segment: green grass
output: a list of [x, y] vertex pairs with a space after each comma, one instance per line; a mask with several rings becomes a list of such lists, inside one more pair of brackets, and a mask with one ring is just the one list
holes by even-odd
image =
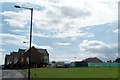
[[86, 67], [82, 68], [37, 68], [31, 69], [31, 74], [32, 78], [118, 78], [118, 68], [116, 67]]

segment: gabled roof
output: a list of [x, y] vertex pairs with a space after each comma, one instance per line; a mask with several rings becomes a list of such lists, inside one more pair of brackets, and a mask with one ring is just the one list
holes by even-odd
[[18, 52], [23, 53], [27, 50], [25, 49], [19, 49]]
[[117, 58], [115, 61], [115, 62], [120, 63], [120, 58]]
[[33, 46], [31, 47], [34, 48], [41, 54], [43, 54], [45, 56], [49, 56], [49, 55], [46, 49], [40, 49], [36, 48]]
[[13, 55], [17, 56], [18, 52], [13, 52], [15, 51], [11, 52], [11, 55]]
[[11, 60], [11, 56], [6, 54], [5, 58], [8, 62], [9, 61]]
[[46, 49], [37, 49], [39, 53], [44, 54], [44, 56], [48, 56], [49, 55]]
[[5, 58], [11, 58], [9, 57], [11, 56], [6, 54]]
[[19, 52], [13, 52], [15, 51], [11, 52], [11, 54], [17, 54]]
[[88, 58], [80, 62], [104, 62], [96, 57], [93, 58]]

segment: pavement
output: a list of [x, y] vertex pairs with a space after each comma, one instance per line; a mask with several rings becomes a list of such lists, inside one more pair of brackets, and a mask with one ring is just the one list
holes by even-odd
[[17, 70], [0, 70], [0, 73], [2, 71], [2, 77], [0, 74], [0, 80], [27, 80], [27, 75], [26, 77], [25, 73], [21, 72], [23, 71]]
[[[0, 80], [2, 79], [2, 70], [0, 70]], [[0, 67], [0, 69], [1, 69], [1, 68]]]

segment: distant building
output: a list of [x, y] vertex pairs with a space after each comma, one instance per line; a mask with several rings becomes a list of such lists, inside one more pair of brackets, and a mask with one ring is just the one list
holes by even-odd
[[120, 58], [117, 58], [114, 62], [120, 63]]
[[76, 62], [71, 62], [69, 65], [69, 67], [88, 67], [88, 63], [86, 62], [82, 62], [74, 61]]
[[[5, 66], [11, 68], [27, 68], [29, 63], [29, 57], [30, 49], [26, 50], [27, 49], [19, 49], [18, 52], [11, 52], [10, 55], [6, 55], [5, 58]], [[49, 54], [46, 49], [38, 49], [33, 46], [31, 49], [31, 67], [46, 67], [49, 63]]]
[[70, 67], [115, 67], [120, 66], [120, 64], [116, 62], [104, 62], [96, 57], [92, 58], [88, 58], [83, 60], [79, 62], [71, 62], [69, 66]]
[[51, 62], [50, 63], [50, 67], [55, 68], [56, 67], [56, 63], [57, 62], [53, 61]]
[[10, 59], [11, 57], [10, 65], [11, 67], [15, 67], [18, 61], [18, 52], [11, 52]]
[[56, 62], [56, 66], [57, 68], [61, 68], [65, 67], [65, 63], [63, 62]]
[[50, 63], [50, 67], [55, 68], [61, 68], [65, 67], [65, 63], [63, 62], [59, 62], [61, 61], [57, 62], [53, 61]]
[[93, 58], [88, 58], [81, 61], [82, 62], [98, 62], [96, 63], [100, 62], [104, 62], [96, 57]]
[[11, 59], [10, 55], [6, 54], [5, 59], [5, 65], [6, 67], [11, 64]]

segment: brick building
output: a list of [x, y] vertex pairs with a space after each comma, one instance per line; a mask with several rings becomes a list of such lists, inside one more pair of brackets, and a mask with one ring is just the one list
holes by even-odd
[[88, 58], [81, 61], [82, 62], [95, 62], [100, 63], [98, 62], [103, 62], [103, 61], [96, 57], [92, 58]]
[[[11, 68], [27, 68], [29, 63], [29, 57], [30, 49], [26, 50], [27, 49], [19, 49], [18, 52], [11, 52], [10, 55], [6, 55], [5, 58], [5, 65], [8, 69], [8, 67]], [[38, 49], [33, 46], [31, 49], [31, 67], [46, 67], [49, 63], [49, 54], [46, 49]]]

